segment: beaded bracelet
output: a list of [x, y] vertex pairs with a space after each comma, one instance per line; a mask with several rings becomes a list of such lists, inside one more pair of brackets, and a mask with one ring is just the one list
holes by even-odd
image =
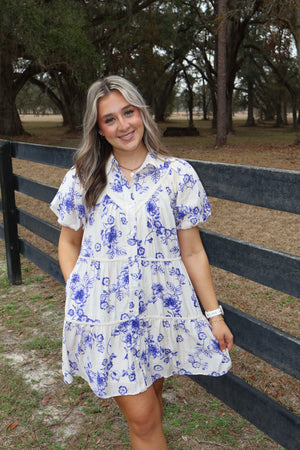
[[210, 323], [219, 322], [220, 321], [224, 321], [224, 318], [222, 317], [219, 318], [214, 320], [210, 320]]

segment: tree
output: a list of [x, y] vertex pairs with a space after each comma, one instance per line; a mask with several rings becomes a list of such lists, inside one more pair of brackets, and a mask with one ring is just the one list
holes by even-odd
[[0, 135], [18, 135], [23, 133], [23, 128], [16, 107], [16, 97], [27, 81], [37, 74], [51, 70], [60, 71], [68, 70], [74, 73], [76, 70], [78, 76], [83, 73], [82, 68], [86, 66], [91, 57], [96, 57], [92, 47], [85, 34], [86, 23], [82, 14], [82, 8], [79, 3], [68, 0], [52, 0], [48, 1], [28, 0], [2, 0], [0, 7]]
[[[266, 111], [272, 109], [271, 105], [275, 106], [277, 120], [276, 122], [279, 127], [284, 121], [282, 115], [282, 111], [287, 103], [292, 106], [294, 119], [293, 120], [294, 126], [296, 126], [296, 112], [298, 101], [298, 84], [295, 74], [295, 61], [291, 53], [291, 48], [292, 39], [291, 34], [276, 17], [266, 17], [262, 22], [251, 31], [244, 46], [245, 61], [240, 72], [240, 77], [244, 78], [252, 89], [252, 100], [254, 103], [254, 86], [259, 87], [260, 97], [261, 104], [264, 96], [268, 101], [265, 107]], [[272, 91], [274, 99], [269, 96]], [[263, 93], [266, 88], [269, 92]], [[251, 109], [251, 105], [247, 106]]]
[[23, 89], [19, 93], [17, 97], [16, 103], [18, 111], [22, 114], [32, 114], [32, 113], [37, 115], [42, 114], [51, 114], [49, 113], [59, 114], [60, 110], [56, 107], [55, 103], [51, 100], [48, 95], [39, 89], [39, 87], [35, 85], [30, 83], [26, 83]]
[[226, 0], [218, 0], [218, 35], [217, 58], [217, 125], [216, 146], [219, 147], [226, 144], [227, 136], [226, 107], [227, 106], [226, 95], [227, 64], [226, 52], [227, 42], [226, 23], [227, 25], [226, 16]]
[[[271, 17], [278, 22], [282, 23], [282, 26], [288, 28], [292, 34], [294, 38], [296, 46], [297, 51], [298, 73], [298, 85], [300, 78], [300, 0], [286, 0], [284, 3], [278, 0], [271, 2], [271, 0], [264, 0], [268, 6]], [[294, 126], [296, 126], [296, 112], [295, 110], [296, 106], [294, 102], [293, 109], [293, 118]], [[300, 134], [298, 134], [297, 140], [300, 144]]]
[[137, 85], [148, 103], [151, 107], [156, 121], [164, 121], [168, 106], [172, 100], [175, 84], [180, 71], [182, 61], [191, 47], [193, 41], [189, 38], [190, 32], [190, 26], [187, 15], [183, 15], [176, 2], [166, 1], [156, 1], [148, 4], [146, 8], [140, 9], [135, 15], [133, 9], [130, 23], [124, 23], [122, 27], [114, 33], [108, 44], [98, 51], [106, 53], [104, 58], [107, 66], [106, 73], [116, 73], [123, 74]]
[[[218, 14], [217, 7], [221, 0], [213, 0], [191, 1], [186, 0], [184, 3], [189, 6], [194, 13], [195, 19], [198, 25], [198, 32], [194, 38], [194, 46], [188, 57], [189, 64], [198, 69], [202, 77], [207, 83], [210, 89], [211, 99], [213, 111], [213, 118], [212, 125], [216, 128], [217, 120], [217, 49]], [[261, 12], [262, 4], [262, 0], [254, 0], [250, 2], [246, 0], [227, 0], [226, 18], [227, 26], [226, 41], [226, 112], [227, 132], [232, 131], [232, 101], [236, 77], [243, 63], [243, 56], [241, 49], [248, 34], [249, 28], [257, 18]]]
[[[143, 28], [140, 24], [143, 11], [149, 11], [152, 4], [160, 5], [163, 1], [153, 0], [130, 0], [126, 2], [119, 0], [113, 2], [106, 0], [99, 2], [82, 2], [82, 0], [73, 0], [79, 9], [83, 19], [86, 24], [84, 28], [85, 37], [88, 41], [91, 48], [88, 61], [75, 69], [72, 64], [67, 64], [48, 68], [46, 80], [40, 76], [34, 77], [30, 81], [39, 86], [42, 91], [47, 93], [59, 108], [64, 120], [64, 124], [68, 124], [73, 130], [81, 127], [87, 87], [98, 78], [113, 73], [118, 73], [125, 76], [129, 73], [132, 62], [132, 54], [135, 54], [142, 37]], [[151, 38], [151, 28], [145, 38], [145, 42]], [[151, 73], [147, 72], [149, 78]]]

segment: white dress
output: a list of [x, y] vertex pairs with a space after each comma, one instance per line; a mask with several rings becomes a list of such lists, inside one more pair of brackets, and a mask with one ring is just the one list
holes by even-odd
[[77, 230], [82, 227], [84, 231], [80, 255], [66, 285], [66, 300], [63, 342], [63, 374], [66, 383], [71, 383], [74, 376], [80, 376], [87, 381], [96, 395], [102, 398], [142, 393], [157, 379], [178, 374], [201, 374], [216, 376], [224, 375], [232, 367], [228, 352], [222, 352], [208, 322], [204, 316], [184, 265], [181, 259], [177, 236], [177, 229], [186, 229], [199, 225], [210, 216], [210, 207], [203, 187], [195, 171], [186, 161], [169, 157], [157, 158], [148, 153], [143, 165], [129, 184], [112, 155], [107, 164], [108, 183], [91, 212], [85, 205], [83, 188], [73, 168], [67, 173], [57, 194], [51, 204], [51, 208], [56, 214], [61, 225]]

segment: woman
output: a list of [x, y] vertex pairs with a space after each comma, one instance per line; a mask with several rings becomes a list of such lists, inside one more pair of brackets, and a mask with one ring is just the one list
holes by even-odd
[[[162, 395], [164, 378], [176, 374], [203, 374], [218, 376], [225, 374], [231, 367], [229, 352], [233, 344], [233, 336], [223, 320], [223, 312], [216, 299], [208, 261], [198, 231], [198, 225], [209, 217], [210, 209], [204, 189], [196, 173], [188, 163], [168, 156], [159, 139], [159, 132], [141, 96], [134, 85], [119, 76], [110, 76], [93, 84], [89, 89], [83, 128], [83, 141], [77, 153], [75, 165], [67, 174], [51, 206], [62, 226], [59, 244], [59, 260], [66, 283], [66, 310], [63, 343], [63, 369], [65, 382], [71, 383], [74, 375], [82, 376], [100, 398], [114, 397], [128, 422], [133, 449], [167, 449], [162, 427]], [[205, 312], [204, 316], [199, 305], [197, 295]]]

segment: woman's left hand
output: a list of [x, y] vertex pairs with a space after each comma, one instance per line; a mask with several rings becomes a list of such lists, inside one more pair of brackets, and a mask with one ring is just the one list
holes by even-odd
[[219, 321], [212, 321], [211, 325], [212, 327], [212, 332], [214, 336], [215, 336], [219, 343], [221, 351], [223, 351], [227, 349], [230, 351], [232, 349], [233, 345], [233, 336], [230, 330], [223, 319]]

